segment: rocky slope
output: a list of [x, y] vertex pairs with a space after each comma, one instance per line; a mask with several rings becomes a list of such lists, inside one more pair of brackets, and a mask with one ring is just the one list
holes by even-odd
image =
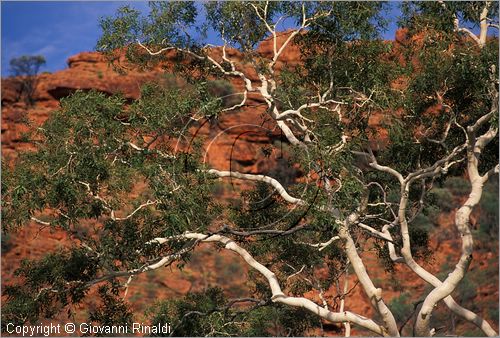
[[[142, 72], [132, 66], [125, 76], [115, 72], [102, 55], [94, 52], [83, 52], [68, 59], [68, 68], [51, 74], [45, 73], [40, 75], [33, 107], [28, 107], [17, 99], [18, 86], [15, 79], [2, 79], [2, 157], [15, 159], [17, 152], [30, 148], [30, 144], [23, 141], [22, 135], [27, 129], [23, 122], [27, 118], [37, 125], [47, 119], [51, 112], [59, 107], [59, 100], [77, 90], [95, 89], [110, 94], [121, 92], [129, 101], [139, 98], [141, 85], [149, 81], [158, 81], [163, 77], [160, 69], [147, 72]], [[200, 290], [210, 285], [219, 285], [225, 288], [231, 297], [246, 295], [245, 282], [248, 268], [232, 253], [217, 253], [202, 245], [187, 268], [181, 272], [177, 270], [159, 271], [137, 277], [129, 288], [127, 297], [139, 312], [154, 300], [165, 297], [175, 297], [190, 291]], [[268, 160], [262, 153], [261, 148], [280, 135], [275, 131], [269, 133], [264, 129], [273, 127], [262, 120], [264, 111], [260, 101], [250, 96], [250, 107], [223, 115], [216, 124], [207, 124], [200, 129], [198, 136], [206, 136], [213, 141], [209, 148], [206, 142], [207, 160], [212, 167], [222, 170], [229, 169], [229, 157], [233, 157], [232, 168], [240, 171], [254, 173], [265, 173], [277, 168], [269, 167]], [[13, 273], [23, 258], [37, 258], [48, 252], [67, 245], [69, 240], [63, 232], [47, 229], [38, 230], [38, 226], [32, 224], [7, 237], [2, 243], [2, 281], [7, 284], [14, 278]], [[476, 282], [476, 293], [465, 305], [475, 304], [498, 330], [498, 319], [488, 307], [496, 308], [498, 317], [498, 256], [497, 239], [492, 243], [476, 243], [477, 249], [471, 268], [471, 274], [484, 274], [491, 277], [485, 280]], [[410, 300], [416, 300], [428, 287], [418, 278], [406, 278], [412, 274], [408, 269], [399, 266], [393, 275], [389, 274], [377, 262], [373, 249], [364, 253], [369, 273], [384, 291], [384, 297], [387, 302], [397, 299], [406, 292]], [[451, 265], [456, 262], [459, 255], [460, 241], [453, 224], [453, 211], [439, 215], [436, 227], [432, 231], [431, 247], [436, 250], [433, 260], [421, 263], [432, 271], [439, 271], [445, 263]], [[370, 304], [359, 285], [352, 290], [346, 301], [346, 307], [354, 312], [367, 315], [373, 314]], [[300, 61], [298, 48], [292, 46], [283, 56], [278, 66], [296, 64]], [[271, 55], [272, 47], [269, 41], [264, 41], [257, 50], [263, 55]], [[398, 32], [395, 45], [405, 43], [404, 32]], [[232, 84], [235, 92], [242, 92], [243, 84], [236, 81]], [[325, 327], [325, 334], [336, 334], [336, 326]], [[372, 125], [377, 126], [383, 116], [373, 116]], [[229, 51], [230, 56], [244, 62], [236, 51]], [[223, 267], [223, 275], [214, 275], [215, 267]], [[351, 276], [350, 285], [355, 286], [355, 278]], [[230, 190], [222, 193], [227, 196], [232, 195]], [[249, 72], [253, 80], [257, 80], [256, 75]], [[240, 137], [241, 132], [253, 131]], [[467, 329], [473, 330], [472, 325], [466, 324]], [[335, 295], [332, 289], [327, 295]], [[406, 280], [401, 285], [397, 280]], [[236, 187], [242, 183], [235, 181]], [[381, 130], [381, 139], [385, 136]], [[221, 50], [214, 50], [215, 55]]]

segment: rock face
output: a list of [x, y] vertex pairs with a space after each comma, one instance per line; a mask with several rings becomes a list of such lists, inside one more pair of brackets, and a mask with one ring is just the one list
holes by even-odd
[[[30, 147], [22, 139], [22, 134], [26, 131], [25, 118], [36, 124], [42, 124], [52, 111], [59, 107], [59, 100], [78, 90], [88, 90], [93, 89], [109, 94], [121, 93], [129, 102], [139, 98], [141, 86], [146, 82], [159, 80], [164, 73], [160, 66], [149, 71], [142, 71], [127, 62], [124, 55], [119, 56], [118, 63], [126, 69], [126, 73], [122, 74], [114, 70], [104, 56], [96, 52], [84, 52], [68, 58], [68, 68], [54, 73], [44, 73], [38, 76], [38, 83], [34, 96], [35, 104], [32, 108], [19, 101], [19, 83], [13, 78], [2, 79], [2, 150], [5, 157], [16, 157], [16, 151]], [[207, 158], [209, 163], [219, 170], [228, 170], [230, 165], [228, 159], [232, 159], [231, 167], [241, 169], [251, 173], [263, 172], [269, 160], [260, 154], [263, 146], [281, 138], [279, 131], [266, 115], [264, 102], [260, 96], [250, 93], [248, 97], [248, 107], [222, 114], [216, 122], [204, 125], [196, 132], [196, 136], [211, 138], [211, 143], [207, 143]], [[285, 66], [292, 67], [300, 63], [300, 52], [298, 46], [291, 44], [281, 56], [275, 67], [278, 72]], [[252, 82], [258, 83], [259, 79], [251, 64], [244, 60], [241, 53], [233, 49], [227, 49], [227, 55], [236, 62]], [[387, 135], [381, 126], [384, 116], [383, 112], [370, 116], [370, 125], [379, 129], [379, 137], [374, 138], [373, 142], [384, 143]], [[257, 52], [264, 57], [270, 57], [274, 54], [272, 40], [265, 40], [258, 46]], [[230, 80], [234, 93], [244, 93], [244, 83], [239, 78]], [[221, 59], [222, 47], [211, 49], [211, 55], [216, 59]], [[284, 32], [278, 35], [278, 49], [284, 42], [290, 33]], [[174, 55], [167, 54], [167, 69], [174, 60]]]
[[[35, 103], [34, 107], [27, 107], [24, 103], [19, 101], [20, 84], [13, 78], [2, 79], [2, 145], [3, 155], [7, 157], [15, 156], [17, 151], [30, 146], [22, 141], [22, 135], [27, 129], [23, 122], [27, 118], [35, 124], [41, 124], [46, 120], [51, 112], [59, 107], [59, 100], [78, 90], [87, 90], [94, 89], [109, 94], [121, 93], [125, 98], [131, 101], [139, 98], [141, 86], [146, 82], [158, 80], [163, 73], [160, 69], [143, 72], [128, 64], [126, 75], [116, 72], [103, 55], [96, 52], [84, 52], [69, 58], [67, 69], [50, 74], [46, 73], [39, 75], [37, 88], [34, 95]], [[235, 164], [240, 163], [248, 167], [246, 171], [253, 172], [263, 168], [255, 154], [257, 150], [252, 148], [252, 144], [242, 144], [248, 140], [254, 144], [268, 142], [270, 136], [266, 129], [272, 128], [268, 123], [260, 127], [260, 115], [264, 112], [262, 106], [229, 113], [221, 117], [216, 123], [208, 124], [199, 130], [197, 136], [214, 136], [222, 132], [220, 136], [216, 137], [207, 156], [209, 162], [219, 169], [228, 169], [229, 165], [224, 159], [230, 158], [228, 147], [232, 147], [234, 143], [230, 135], [241, 134], [243, 129], [257, 129], [239, 138], [240, 142], [235, 144], [237, 151], [232, 152]], [[243, 90], [243, 84], [236, 81], [232, 84], [236, 93]], [[235, 50], [229, 50], [229, 56], [241, 59]], [[249, 102], [255, 105], [262, 103], [250, 97]], [[213, 55], [221, 54], [221, 50], [215, 49]], [[252, 79], [256, 80], [257, 76], [253, 74]], [[123, 64], [127, 63], [123, 60], [119, 61]], [[264, 51], [269, 49], [263, 46]]]
[[37, 88], [34, 95], [35, 103], [33, 107], [26, 107], [23, 102], [18, 101], [19, 86], [15, 79], [2, 79], [2, 150], [4, 156], [15, 156], [15, 152], [28, 146], [22, 140], [22, 133], [27, 130], [22, 123], [23, 119], [27, 118], [36, 124], [40, 124], [45, 121], [51, 112], [59, 107], [59, 100], [80, 89], [85, 90], [95, 89], [109, 94], [121, 92], [128, 99], [138, 99], [140, 91], [140, 87], [144, 82], [154, 79], [155, 73], [141, 73], [133, 71], [126, 75], [121, 75], [111, 70], [103, 56], [98, 53], [85, 52], [69, 58], [68, 63], [69, 68], [52, 74], [44, 73], [39, 75]]
[[[143, 72], [131, 66], [125, 75], [117, 73], [101, 54], [94, 52], [85, 52], [68, 58], [68, 69], [49, 74], [41, 74], [35, 94], [35, 106], [28, 107], [18, 99], [19, 85], [13, 78], [2, 79], [2, 157], [15, 158], [18, 152], [32, 147], [22, 139], [27, 128], [23, 122], [27, 118], [37, 125], [43, 123], [60, 105], [59, 100], [78, 90], [95, 89], [109, 94], [120, 93], [131, 101], [139, 98], [141, 85], [149, 81], [158, 80], [163, 73], [160, 69]], [[225, 170], [231, 169], [251, 173], [269, 173], [275, 170], [285, 170], [278, 160], [272, 168], [262, 149], [274, 144], [281, 136], [270, 122], [266, 122], [263, 101], [249, 95], [249, 107], [222, 115], [216, 122], [198, 126], [197, 136], [209, 139], [205, 144], [207, 162], [214, 168]], [[138, 304], [135, 309], [140, 312], [153, 299], [178, 296], [190, 290], [197, 291], [209, 285], [220, 285], [229, 290], [232, 297], [245, 296], [246, 265], [239, 265], [239, 259], [223, 252], [221, 258], [211, 250], [202, 249], [192, 258], [190, 267], [182, 272], [156, 271], [148, 276], [140, 275], [129, 290], [130, 303]], [[40, 232], [35, 224], [22, 229], [9, 239], [9, 250], [2, 255], [2, 280], [8, 283], [13, 277], [13, 273], [23, 258], [39, 258], [46, 252], [65, 246], [70, 241], [64, 233], [45, 229]], [[368, 252], [365, 256], [368, 272], [384, 290], [384, 298], [388, 302], [400, 294], [399, 285], [393, 280], [407, 280], [416, 294], [422, 294], [427, 286], [416, 277], [409, 282], [407, 277], [412, 272], [401, 267], [396, 269], [394, 278], [379, 265], [375, 254]], [[436, 262], [457, 261], [460, 242], [452, 223], [452, 213], [440, 216], [440, 225], [432, 239], [432, 248], [439, 249], [434, 258]], [[347, 309], [369, 316], [373, 313], [369, 302], [359, 285], [352, 290], [346, 303]], [[483, 249], [470, 268], [477, 271], [498, 271], [498, 260], [487, 256]], [[480, 286], [478, 297], [485, 297], [498, 305], [498, 277], [494, 280]], [[298, 48], [292, 45], [283, 55], [277, 65], [279, 70], [285, 65], [292, 66], [301, 62]], [[239, 271], [236, 277], [221, 278], [210, 274], [210, 267], [230, 266]], [[257, 75], [250, 71], [251, 67], [245, 65], [241, 55], [236, 50], [228, 50], [228, 56], [239, 61], [252, 81], [258, 81]], [[264, 56], [271, 56], [273, 48], [271, 41], [263, 41], [257, 51]], [[395, 49], [407, 42], [407, 32], [400, 31], [396, 34]], [[372, 116], [370, 124], [377, 126], [383, 121], [383, 114]], [[232, 84], [235, 92], [243, 92], [243, 83], [235, 80]], [[427, 262], [424, 266], [432, 271], [438, 271], [440, 266]], [[281, 149], [273, 146], [271, 156], [279, 158]], [[399, 88], [405, 87], [405, 80], [401, 79], [393, 85]], [[219, 47], [211, 52], [218, 57], [222, 52]], [[381, 129], [379, 141], [383, 142], [386, 133]], [[286, 33], [279, 36], [279, 46], [286, 38]], [[355, 286], [355, 277], [351, 276], [349, 286]], [[241, 182], [236, 180], [232, 183], [237, 187], [241, 187]], [[493, 266], [484, 265], [476, 262], [492, 262]], [[498, 321], [493, 321], [493, 326], [498, 330]], [[338, 329], [333, 326], [331, 334]]]

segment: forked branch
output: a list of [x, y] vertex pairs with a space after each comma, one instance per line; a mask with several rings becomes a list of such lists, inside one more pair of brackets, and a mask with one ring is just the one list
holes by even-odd
[[[227, 237], [219, 235], [209, 235], [198, 233], [192, 233], [188, 232], [180, 236], [186, 239], [191, 239], [198, 240], [202, 242], [214, 242], [221, 243], [227, 249], [236, 253], [249, 265], [256, 270], [266, 278], [272, 291], [272, 295], [271, 300], [276, 303], [280, 303], [291, 306], [303, 308], [333, 323], [340, 323], [349, 322], [360, 326], [369, 330], [378, 335], [387, 335], [385, 328], [372, 320], [349, 311], [339, 312], [330, 311], [308, 299], [303, 297], [293, 297], [287, 296], [283, 293], [276, 275], [266, 267], [257, 261], [244, 249], [231, 239]], [[169, 238], [156, 238], [150, 242], [164, 243], [169, 241]]]

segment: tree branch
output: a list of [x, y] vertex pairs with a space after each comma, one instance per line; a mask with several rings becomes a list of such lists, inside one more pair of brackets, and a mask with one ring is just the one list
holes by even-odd
[[376, 288], [373, 284], [357, 251], [353, 240], [349, 233], [348, 226], [356, 223], [359, 216], [356, 214], [351, 214], [345, 221], [341, 222], [339, 221], [340, 226], [339, 229], [339, 235], [345, 242], [345, 247], [346, 253], [361, 284], [372, 305], [382, 317], [389, 335], [394, 336], [399, 336], [399, 333], [396, 322], [392, 313], [386, 305], [382, 298], [382, 289]]
[[[469, 179], [471, 183], [471, 191], [466, 201], [458, 210], [455, 215], [455, 224], [462, 238], [462, 252], [459, 260], [454, 269], [443, 282], [432, 290], [426, 297], [418, 314], [415, 326], [417, 334], [422, 335], [429, 335], [431, 331], [430, 324], [430, 318], [435, 305], [441, 300], [449, 296], [456, 288], [458, 284], [464, 277], [468, 269], [472, 259], [473, 245], [473, 239], [472, 234], [469, 228], [470, 216], [474, 207], [479, 203], [483, 190], [484, 178], [479, 175], [478, 168], [480, 154], [482, 150], [497, 134], [497, 130], [492, 128], [476, 139], [474, 133], [476, 129], [473, 127], [468, 128], [469, 135], [467, 147], [467, 168]], [[486, 326], [488, 335], [496, 334], [493, 330], [489, 330]]]
[[233, 171], [220, 171], [215, 169], [211, 169], [206, 172], [215, 175], [221, 178], [226, 177], [231, 177], [239, 179], [254, 181], [264, 182], [269, 184], [275, 188], [276, 190], [284, 200], [290, 203], [300, 205], [306, 205], [306, 201], [290, 196], [281, 184], [280, 182], [275, 179], [268, 176], [257, 174], [246, 174]]
[[[271, 289], [272, 295], [271, 299], [273, 302], [280, 303], [291, 306], [303, 308], [331, 322], [337, 323], [350, 322], [358, 325], [380, 335], [385, 335], [386, 333], [384, 328], [372, 320], [353, 313], [349, 311], [345, 311], [341, 313], [328, 310], [320, 306], [308, 299], [303, 297], [294, 297], [286, 296], [281, 289], [279, 282], [275, 274], [263, 265], [257, 261], [244, 249], [238, 245], [231, 239], [220, 235], [207, 235], [199, 233], [192, 233], [188, 232], [180, 236], [189, 239], [194, 239], [203, 242], [217, 242], [223, 244], [225, 248], [234, 252], [241, 256], [246, 263], [256, 270], [266, 278]], [[151, 241], [157, 241], [158, 243], [165, 242], [165, 239], [159, 238]]]

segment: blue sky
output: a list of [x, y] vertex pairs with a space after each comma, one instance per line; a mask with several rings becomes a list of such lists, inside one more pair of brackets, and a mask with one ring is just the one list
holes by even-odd
[[2, 76], [9, 75], [9, 60], [20, 55], [44, 55], [48, 62], [42, 71], [53, 71], [66, 68], [66, 61], [68, 57], [83, 51], [92, 51], [100, 34], [99, 17], [111, 15], [122, 5], [129, 4], [139, 9], [147, 9], [147, 3], [143, 2], [47, 2], [25, 2], [1, 1], [1, 40]]
[[[1, 1], [1, 73], [3, 77], [9, 75], [9, 59], [23, 55], [44, 55], [48, 63], [40, 70], [53, 72], [67, 67], [66, 62], [68, 57], [83, 51], [92, 51], [100, 34], [99, 17], [113, 15], [118, 7], [128, 4], [140, 10], [147, 11], [147, 2], [139, 1], [74, 1], [70, 2], [62, 1]], [[396, 26], [394, 17], [384, 38], [393, 39]], [[389, 16], [397, 16], [396, 11], [390, 11]]]

